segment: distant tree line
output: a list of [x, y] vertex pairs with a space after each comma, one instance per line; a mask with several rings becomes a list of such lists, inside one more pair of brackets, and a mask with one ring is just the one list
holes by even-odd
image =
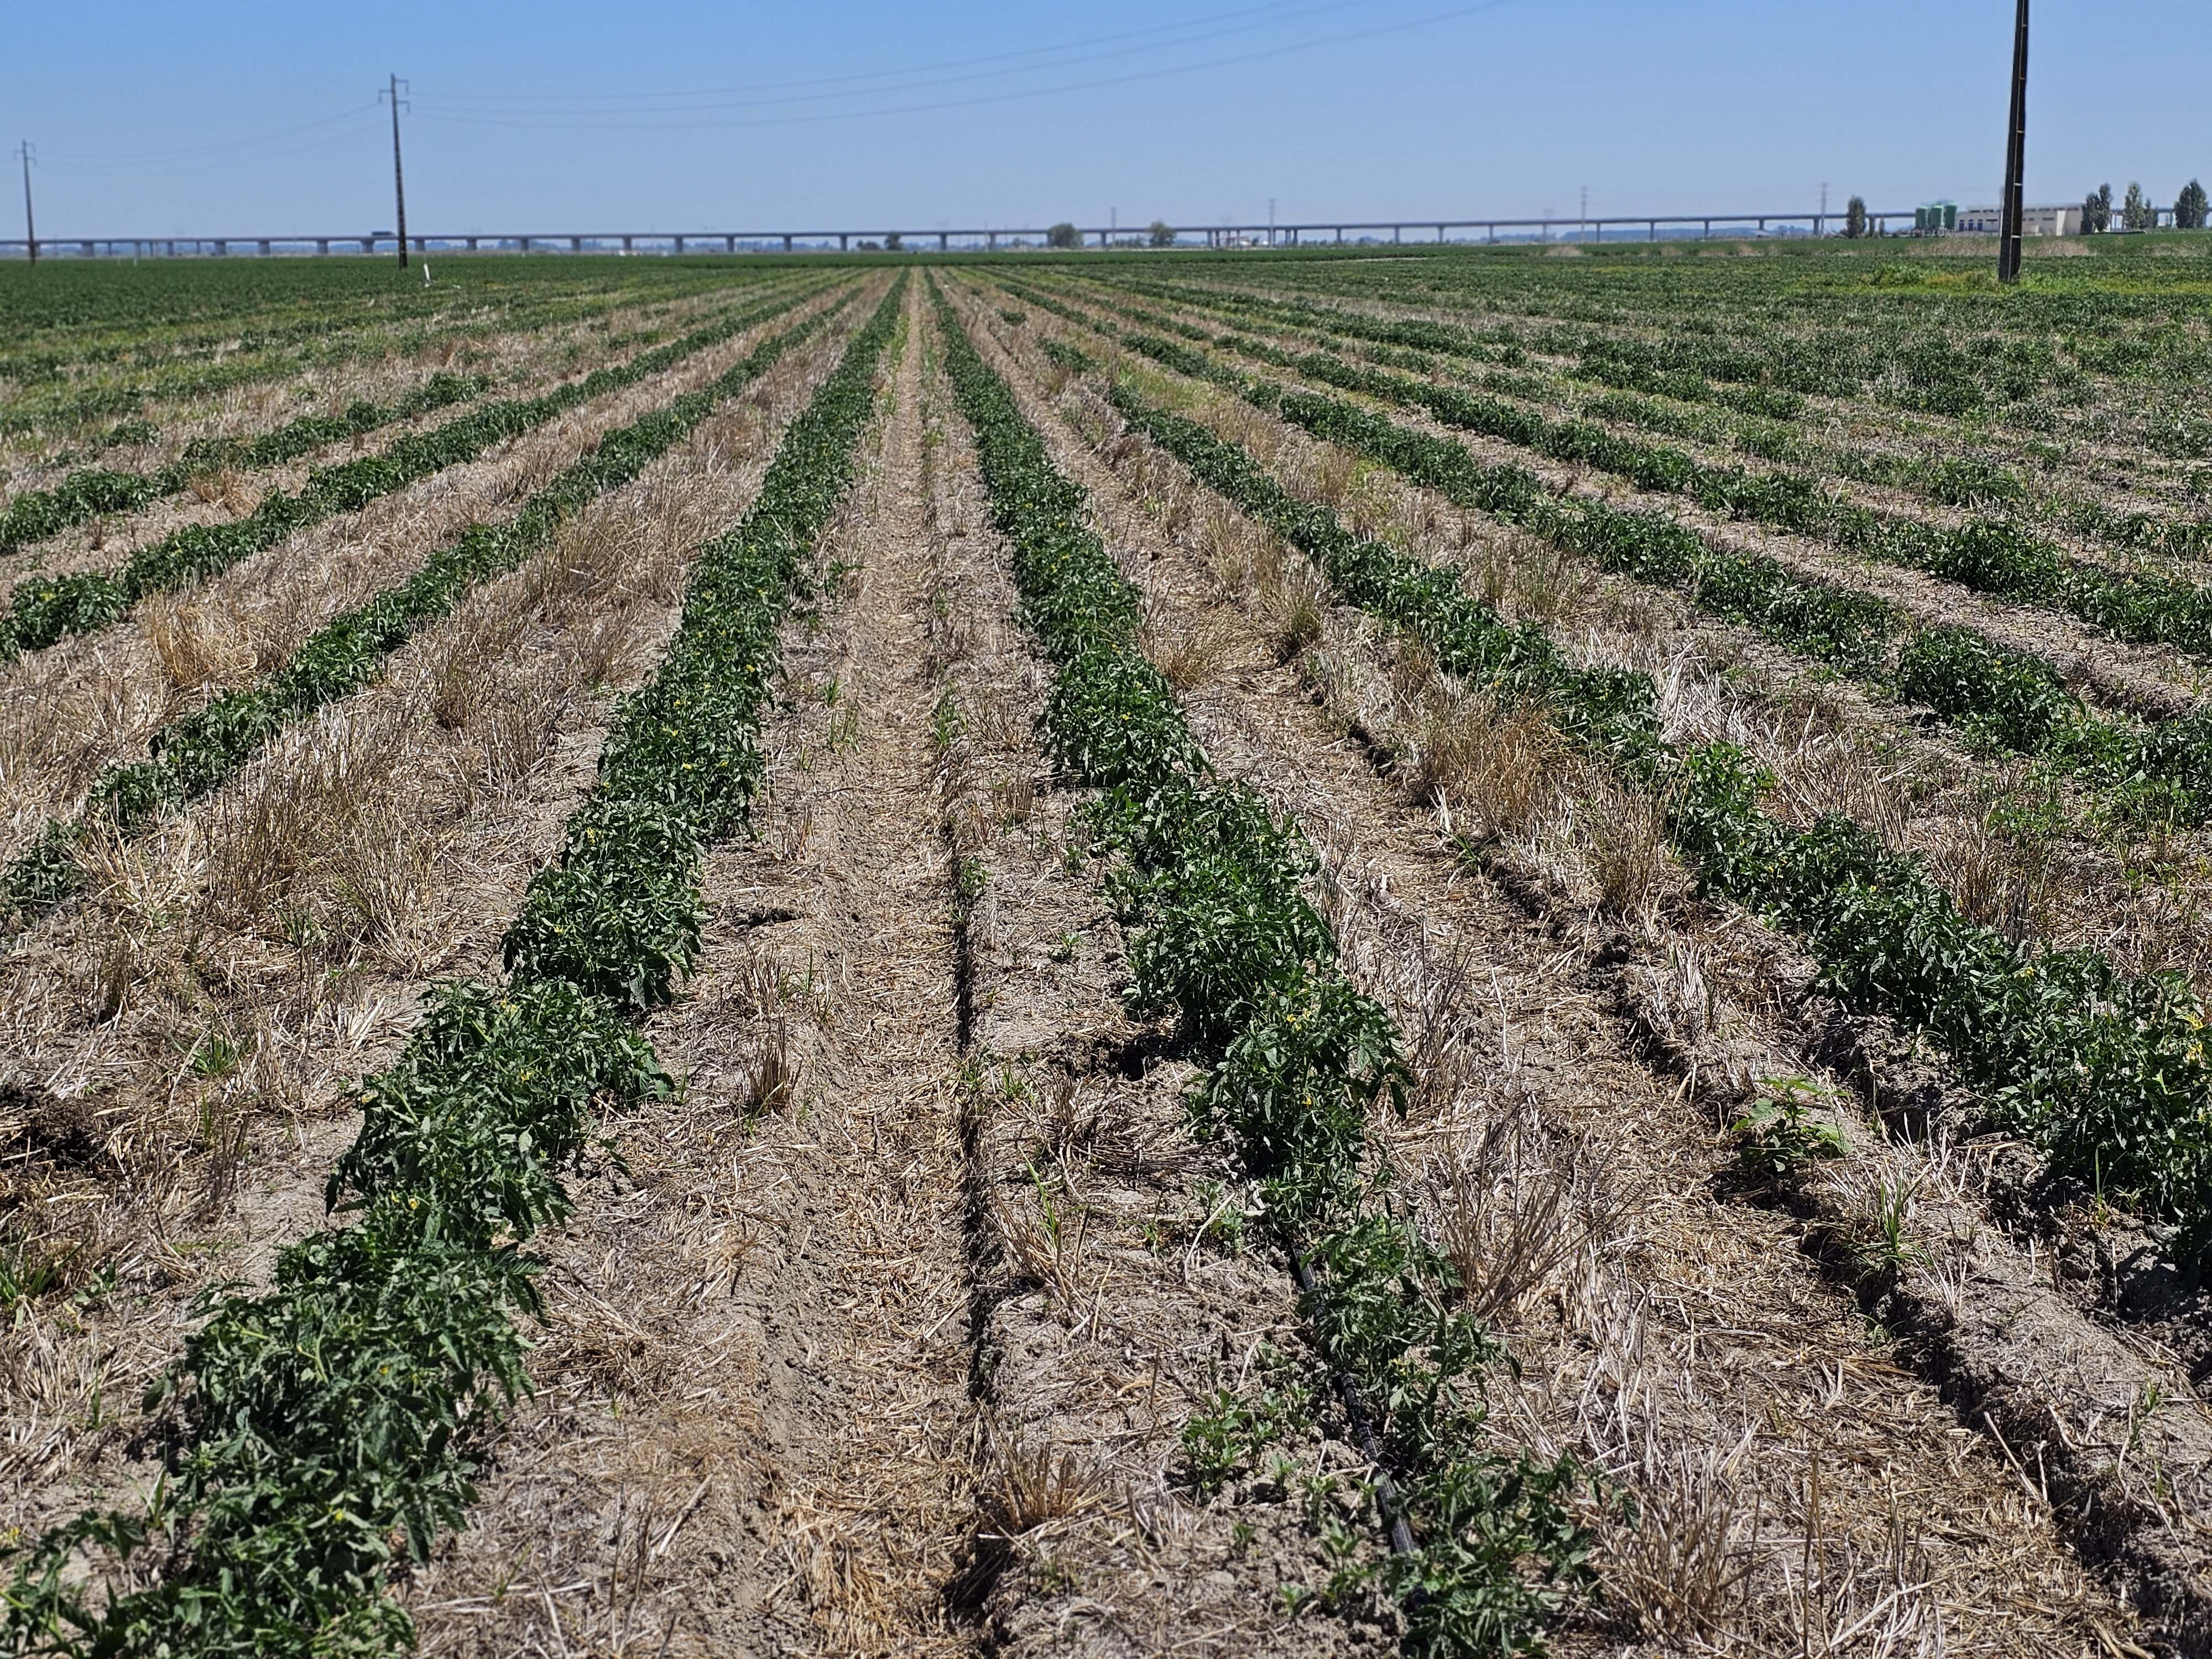
[[[2113, 229], [2116, 217], [2120, 229], [2136, 231], [2155, 228], [2157, 211], [2139, 183], [2130, 183], [2124, 197], [2116, 206], [2112, 186], [2107, 182], [2087, 194], [2083, 202], [2081, 228], [2085, 234], [2103, 234]], [[2201, 182], [2193, 178], [2176, 194], [2172, 210], [2173, 226], [2179, 229], [2203, 230], [2212, 222], [2212, 199]], [[1858, 240], [1878, 234], [1863, 197], [1850, 197], [1844, 216], [1844, 236]]]
[[[1173, 247], [1176, 233], [1165, 221], [1156, 220], [1146, 228], [1141, 243], [1134, 236], [1117, 239], [1115, 246], [1148, 246], [1154, 248]], [[1082, 246], [1081, 234], [1073, 222], [1062, 222], [1048, 229], [1046, 239], [1047, 246], [1057, 249], [1076, 249]]]
[[[2207, 227], [2208, 209], [2212, 209], [2203, 185], [2193, 178], [2176, 195], [2172, 210], [2175, 228], [2201, 230]], [[2139, 183], [2130, 182], [2118, 209], [2118, 228], [2127, 231], [2143, 231], [2155, 228], [2157, 211]], [[2106, 182], [2084, 198], [2082, 210], [2082, 231], [2090, 234], [2108, 233], [2114, 228], [2115, 209], [2112, 185]]]

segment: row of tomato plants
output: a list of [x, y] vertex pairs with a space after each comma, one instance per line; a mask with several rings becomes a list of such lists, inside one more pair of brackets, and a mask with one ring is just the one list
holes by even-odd
[[[1610, 389], [1583, 404], [1586, 415], [1717, 447], [1732, 446], [1774, 463], [1803, 463], [1823, 457], [1841, 476], [1920, 494], [1945, 506], [1976, 507], [2027, 501], [2028, 488], [2015, 472], [1978, 457], [1955, 457], [1934, 464], [1917, 456], [1812, 444], [1786, 424], [1802, 410], [1766, 396], [1750, 398], [1734, 388], [1712, 386], [1684, 371], [1629, 370], [1595, 366], [1588, 350], [1562, 371]], [[1476, 362], [1516, 359], [1514, 368], [1468, 368], [1468, 351], [1446, 331], [1424, 335], [1425, 350], [1373, 343], [1372, 335], [1396, 333], [1389, 321], [1311, 306], [1284, 307], [1273, 313], [1224, 295], [1223, 291], [1140, 282], [1115, 272], [1109, 288], [1267, 325], [1271, 331], [1428, 378], [1443, 374], [1528, 403], [1558, 402], [1565, 393], [1548, 368], [1537, 374], [1516, 372], [1530, 360], [1515, 346], [1496, 344], [1514, 331], [1493, 327], [1474, 336], [1484, 343]], [[2170, 532], [2175, 554], [2197, 549], [2203, 527], [2137, 514], [2125, 516], [2096, 512], [2092, 503], [2053, 499], [2042, 505], [2081, 533], [2138, 550], [2159, 550]], [[1228, 341], [1169, 313], [1132, 312], [1131, 317], [1210, 344]], [[1711, 408], [1684, 405], [1716, 404], [1736, 411], [1736, 419]]]
[[[1347, 345], [1359, 356], [1426, 376], [1437, 372], [1439, 357], [1462, 356], [1481, 362], [1529, 362], [1527, 347], [1562, 357], [1565, 373], [1613, 388], [1615, 395], [1596, 400], [1588, 411], [1609, 419], [1711, 443], [1727, 441], [1771, 462], [1800, 463], [1821, 459], [1841, 477], [1919, 494], [1942, 505], [1980, 509], [2003, 505], [2130, 554], [2178, 559], [2212, 556], [2212, 521], [2111, 507], [2097, 496], [2058, 489], [2037, 495], [2017, 471], [1984, 456], [1953, 454], [1940, 459], [1829, 444], [1815, 447], [1777, 422], [1795, 418], [1790, 396], [1767, 387], [1715, 385], [1688, 368], [1663, 361], [1664, 345], [1553, 328], [1531, 336], [1504, 324], [1474, 330], [1413, 319], [1405, 324], [1332, 307], [1260, 301], [1227, 289], [1143, 283], [1116, 272], [1115, 286], [1322, 337], [1318, 343]], [[2146, 417], [2148, 447], [2185, 459], [2212, 450], [2212, 419], [2172, 412]], [[1528, 376], [1490, 369], [1459, 372], [1487, 389], [1534, 402], [1556, 395], [1556, 387]], [[1650, 397], [1722, 405], [1749, 417], [1729, 426], [1717, 415], [1648, 401]], [[1371, 343], [1377, 337], [1421, 342], [1420, 351]], [[1679, 330], [1685, 319], [1675, 316], [1663, 325]]]
[[0, 619], [0, 659], [52, 645], [67, 635], [97, 630], [121, 619], [146, 594], [202, 580], [329, 516], [357, 509], [420, 479], [480, 456], [494, 445], [538, 428], [578, 405], [641, 381], [793, 307], [804, 295], [786, 295], [724, 317], [701, 330], [531, 398], [495, 400], [427, 432], [405, 435], [380, 454], [356, 458], [313, 471], [296, 493], [271, 489], [252, 512], [228, 524], [187, 526], [134, 551], [114, 570], [25, 577], [15, 586], [8, 614]]
[[[2041, 1145], [2055, 1174], [2133, 1204], [2166, 1228], [2162, 1248], [2172, 1261], [2193, 1266], [2212, 1248], [2212, 1070], [2204, 1048], [2205, 1011], [2179, 974], [2125, 975], [2100, 951], [2027, 947], [1967, 919], [1917, 860], [1891, 853], [1864, 826], [1835, 814], [1802, 831], [1768, 815], [1760, 802], [1773, 783], [1732, 744], [1677, 747], [1662, 738], [1654, 683], [1640, 672], [1573, 666], [1539, 623], [1509, 624], [1468, 591], [1463, 569], [1426, 562], [1351, 532], [1328, 507], [1297, 498], [1237, 447], [1194, 421], [1153, 405], [1119, 379], [1109, 391], [1121, 416], [1212, 489], [1310, 556], [1346, 601], [1420, 639], [1446, 671], [1502, 702], [1541, 704], [1564, 732], [1662, 802], [1675, 847], [1705, 890], [1741, 902], [1802, 939], [1821, 963], [1823, 987], [1856, 1009], [1893, 1016], [1933, 1037], [2003, 1120]], [[1778, 568], [1699, 567], [1714, 551], [1664, 521], [1602, 508], [1556, 531], [1580, 552], [1612, 541], [1607, 563], [1642, 574], [1656, 564], [1720, 589], [1715, 608], [1741, 611], [1814, 654], [1832, 654], [1853, 634], [1863, 599], [1795, 584]], [[1540, 493], [1510, 487], [1494, 499], [1505, 518], [1537, 505]], [[1328, 436], [1322, 409], [1295, 407], [1292, 394], [1280, 410]]]
[[[1534, 337], [1540, 349], [1570, 357], [1574, 373], [1614, 384], [1691, 396], [1697, 372], [1680, 365], [1698, 340], [1733, 334], [1735, 352], [1784, 356], [1840, 374], [1839, 396], [1866, 382], [1890, 404], [1941, 415], [1978, 414], [1997, 404], [2053, 397], [2061, 403], [2082, 403], [2099, 394], [2087, 378], [2097, 374], [2137, 384], [2115, 388], [2140, 447], [2175, 461], [2212, 458], [2212, 422], [2199, 394], [2204, 378], [2185, 366], [2205, 362], [2205, 349], [2168, 297], [2135, 296], [2105, 285], [2076, 296], [2074, 317], [2014, 325], [2051, 296], [2010, 295], [2003, 307], [1978, 307], [1971, 327], [2013, 331], [2013, 337], [1964, 338], [1941, 319], [1852, 315], [1846, 298], [1832, 289], [1820, 295], [1809, 331], [1798, 319], [1778, 326], [1760, 314], [1772, 308], [1764, 286], [1741, 286], [1717, 305], [1713, 295], [1658, 310], [1573, 306], [1588, 321], [1611, 331], [1636, 330], [1655, 340], [1552, 327]], [[2212, 553], [2212, 524], [2203, 519], [2110, 508], [2098, 495], [2057, 490], [2030, 504], [2039, 516], [2126, 551], [2197, 559]], [[1844, 475], [1916, 490], [1960, 505], [1978, 505], [1993, 483], [2008, 500], [2027, 495], [2021, 479], [1985, 461], [1968, 466], [1863, 450], [1839, 454], [1835, 469]], [[2155, 403], [2141, 395], [2140, 382], [2164, 380], [2171, 392]], [[1438, 304], [1436, 294], [1395, 296], [1398, 303]], [[1904, 302], [1917, 308], [1938, 296], [1925, 289]], [[2025, 422], [2034, 432], [2056, 425], [2039, 414]], [[2051, 342], [2063, 331], [2063, 355]], [[2201, 470], [2191, 487], [2202, 493]]]
[[[552, 326], [598, 316], [637, 298], [628, 284], [611, 290], [601, 282], [580, 293], [532, 294], [503, 280], [403, 291], [396, 296], [371, 292], [366, 307], [319, 295], [304, 316], [255, 317], [243, 330], [220, 326], [140, 344], [128, 338], [121, 349], [138, 362], [131, 377], [65, 386], [52, 394], [0, 402], [0, 434], [79, 427], [106, 417], [143, 422], [148, 404], [210, 397], [309, 368], [515, 329]], [[84, 339], [72, 317], [58, 326], [70, 337], [68, 346], [44, 355], [67, 365], [117, 355]], [[712, 292], [714, 283], [694, 283], [674, 289], [655, 288], [648, 301]], [[104, 289], [85, 309], [90, 321], [114, 295]], [[39, 297], [44, 302], [55, 297], [42, 276]], [[368, 288], [389, 288], [388, 278], [379, 277]], [[302, 268], [294, 265], [284, 274], [295, 279]]]
[[[1320, 349], [1291, 357], [1261, 342], [1231, 333], [1213, 342], [1348, 390], [1426, 411], [1442, 422], [1573, 465], [1592, 466], [1650, 492], [1684, 495], [1710, 512], [1824, 541], [1844, 550], [1927, 573], [2006, 599], [2068, 612], [2130, 641], [2172, 644], [2198, 653], [2212, 653], [2212, 589], [2143, 571], [2120, 571], [2072, 556], [2011, 516], [1984, 516], [1953, 528], [1839, 499], [1814, 475], [1791, 470], [1755, 471], [1705, 463], [1679, 449], [1618, 434], [1589, 420], [1553, 421], [1539, 411], [1428, 380], [1364, 368]], [[2076, 527], [2104, 529], [2124, 545], [2194, 554], [2212, 533], [2206, 526], [2139, 515], [2087, 519]], [[2018, 480], [1996, 468], [1955, 465], [1926, 470], [1925, 488], [1950, 506], [2015, 498]], [[1879, 483], [1912, 483], [1894, 466], [1868, 465], [1855, 471], [1880, 473]]]
[[1792, 421], [1803, 413], [1804, 399], [1796, 392], [1760, 385], [1720, 385], [1678, 363], [1664, 368], [1638, 358], [1642, 342], [1552, 329], [1534, 333], [1508, 323], [1479, 327], [1426, 319], [1381, 316], [1301, 300], [1287, 300], [1232, 289], [1139, 281], [1116, 272], [1114, 284], [1175, 303], [1191, 304], [1334, 337], [1521, 368], [1529, 364], [1532, 353], [1565, 357], [1580, 376], [1620, 389], [1664, 395], [1682, 401], [1710, 403], [1770, 419]]
[[[1485, 331], [1510, 332], [1538, 351], [1570, 359], [1589, 353], [1714, 384], [1844, 398], [1873, 396], [1896, 406], [1948, 417], [1995, 411], [2054, 390], [2071, 398], [2094, 376], [2191, 383], [2185, 362], [2204, 361], [2174, 295], [2135, 297], [2106, 285], [2065, 296], [2014, 293], [2002, 306], [1954, 299], [1914, 273], [1856, 260], [1821, 270], [1801, 265], [1813, 280], [1798, 284], [1771, 266], [1729, 271], [1710, 265], [1609, 264], [1603, 292], [1527, 260], [1462, 261], [1446, 277], [1425, 271], [1408, 284], [1352, 269], [1341, 282], [1304, 276], [1302, 285], [1355, 301], [1530, 319], [1528, 327], [1490, 323]], [[2128, 338], [2117, 317], [2131, 310], [2156, 345]]]
[[128, 833], [218, 787], [276, 732], [370, 683], [389, 655], [426, 622], [447, 614], [463, 594], [550, 546], [561, 524], [605, 492], [630, 482], [834, 313], [833, 307], [770, 338], [709, 384], [600, 437], [592, 453], [564, 469], [507, 520], [473, 526], [430, 555], [414, 574], [332, 620], [308, 638], [279, 671], [167, 723], [153, 736], [148, 759], [111, 765], [96, 779], [83, 811], [74, 818], [50, 820], [35, 842], [0, 873], [0, 899], [25, 915], [48, 908], [80, 890], [84, 873], [76, 854], [86, 834], [95, 827]]
[[[21, 386], [63, 378], [97, 365], [155, 368], [208, 357], [262, 354], [281, 346], [325, 343], [325, 362], [353, 353], [356, 336], [382, 335], [374, 350], [388, 349], [392, 331], [404, 331], [399, 347], [495, 331], [548, 327], [636, 305], [655, 306], [726, 284], [726, 273], [661, 273], [638, 270], [564, 273], [551, 283], [517, 283], [504, 270], [492, 280], [433, 287], [395, 285], [389, 272], [361, 268], [342, 274], [342, 293], [331, 294], [300, 287], [309, 269], [292, 264], [273, 272], [270, 286], [234, 285], [225, 302], [185, 315], [163, 316], [142, 309], [118, 315], [132, 297], [112, 284], [112, 272], [92, 274], [78, 304], [56, 303], [52, 291], [39, 296], [42, 330], [65, 343], [23, 347], [0, 356], [0, 378]], [[236, 283], [240, 267], [191, 273], [221, 288]], [[173, 267], [155, 283], [185, 275], [185, 267]]]
[[[359, 398], [337, 415], [301, 415], [260, 434], [192, 439], [177, 459], [145, 472], [94, 466], [77, 469], [48, 489], [21, 492], [0, 513], [0, 554], [18, 550], [104, 514], [131, 511], [184, 489], [197, 477], [226, 467], [258, 468], [281, 465], [325, 446], [362, 437], [387, 426], [474, 399], [492, 388], [489, 377], [441, 371], [411, 390], [384, 402]], [[659, 343], [663, 332], [651, 328], [624, 340], [648, 347]]]
[[[1548, 485], [1522, 467], [1482, 463], [1459, 444], [1398, 425], [1344, 400], [1247, 379], [1200, 352], [1066, 309], [1068, 317], [1179, 373], [1224, 385], [1259, 407], [1352, 450], [1462, 505], [1499, 517], [1622, 574], [1677, 588], [1722, 620], [1750, 626], [1899, 699], [1930, 707], [1972, 739], [2035, 758], [2092, 791], [2115, 820], [2131, 824], [2203, 822], [2212, 816], [2212, 710], [2151, 722], [2092, 715], [2053, 664], [1962, 626], [1920, 627], [1908, 613], [1879, 598], [1804, 577], [1771, 557], [1728, 550], [1662, 514], [1625, 510]], [[1277, 353], [1273, 359], [1295, 369], [1307, 360]], [[1024, 289], [1041, 306], [1058, 303]]]
[[0, 552], [13, 551], [103, 514], [131, 511], [185, 489], [193, 478], [219, 467], [275, 465], [326, 444], [367, 434], [389, 424], [470, 400], [490, 388], [486, 377], [441, 372], [410, 392], [385, 404], [359, 398], [340, 414], [301, 416], [254, 437], [194, 441], [177, 459], [149, 471], [137, 472], [96, 467], [75, 470], [49, 489], [20, 493], [0, 514]]
[[1485, 1447], [1481, 1372], [1502, 1351], [1477, 1323], [1454, 1309], [1455, 1271], [1422, 1240], [1366, 1134], [1370, 1110], [1401, 1109], [1411, 1077], [1389, 1013], [1345, 977], [1331, 930], [1304, 891], [1316, 863], [1296, 827], [1275, 820], [1255, 790], [1216, 777], [1166, 680], [1137, 647], [1141, 600], [1091, 526], [1086, 493], [1055, 469], [1040, 436], [938, 296], [957, 407], [972, 427], [994, 521], [1010, 545], [1024, 618], [1057, 671], [1040, 723], [1050, 757], [1095, 793], [1085, 821], [1113, 865], [1108, 885], [1127, 925], [1134, 1007], [1176, 1016], [1212, 1064], [1190, 1097], [1199, 1122], [1231, 1138], [1259, 1186], [1266, 1212], [1312, 1283], [1303, 1308], [1318, 1348], [1375, 1418], [1395, 1511], [1412, 1546], [1385, 1559], [1381, 1576], [1404, 1607], [1408, 1652], [1435, 1655], [1516, 1651], [1534, 1644], [1560, 1582], [1581, 1577], [1587, 1540], [1562, 1500], [1578, 1474], [1571, 1462], [1501, 1457]]
[[[15, 1652], [199, 1656], [386, 1656], [412, 1646], [413, 1622], [386, 1587], [395, 1564], [424, 1559], [437, 1535], [463, 1524], [487, 1435], [526, 1386], [525, 1320], [541, 1311], [529, 1239], [574, 1209], [564, 1180], [590, 1145], [593, 1110], [669, 1095], [676, 1086], [631, 1018], [672, 998], [699, 950], [702, 851], [741, 826], [763, 775], [760, 728], [781, 621], [821, 530], [848, 484], [899, 302], [894, 289], [784, 439], [745, 520], [702, 550], [674, 637], [655, 677], [618, 711], [593, 789], [568, 821], [562, 854], [534, 878], [504, 942], [505, 983], [451, 982], [430, 994], [426, 1018], [396, 1065], [360, 1085], [363, 1127], [328, 1181], [328, 1204], [349, 1222], [287, 1248], [268, 1292], [222, 1299], [153, 1392], [180, 1407], [187, 1431], [144, 1510], [92, 1510], [17, 1552], [3, 1626]], [[95, 1606], [74, 1566], [90, 1549], [125, 1583]]]

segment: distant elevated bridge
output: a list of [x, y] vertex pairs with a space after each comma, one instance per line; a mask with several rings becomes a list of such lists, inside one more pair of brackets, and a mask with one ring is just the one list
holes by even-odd
[[[1650, 240], [1835, 234], [1845, 216], [1823, 212], [1612, 216], [1565, 218], [1459, 217], [1164, 227], [1178, 247], [1302, 247], [1354, 242], [1418, 243]], [[976, 228], [528, 232], [409, 234], [409, 247], [417, 254], [493, 252], [637, 254], [849, 252], [869, 246], [916, 251], [992, 251], [1044, 246], [1054, 227]], [[398, 251], [398, 238], [389, 231], [343, 234], [38, 238], [40, 257], [114, 258], [374, 255]], [[1109, 225], [1073, 228], [1083, 247], [1149, 246], [1152, 228]], [[1914, 221], [1913, 211], [1869, 213], [1869, 225], [1878, 230]], [[30, 245], [20, 239], [0, 240], [0, 258], [25, 258]]]

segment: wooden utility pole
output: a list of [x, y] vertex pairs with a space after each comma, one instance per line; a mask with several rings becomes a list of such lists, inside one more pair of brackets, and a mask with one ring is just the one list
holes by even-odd
[[2020, 276], [2024, 230], [2024, 179], [2029, 27], [2029, 0], [2018, 0], [2015, 44], [2005, 181], [2002, 210], [1999, 281], [2006, 284], [2016, 283]]
[[389, 99], [392, 108], [392, 119], [398, 264], [403, 270], [408, 264], [407, 236], [398, 116], [401, 109], [403, 83], [392, 74], [387, 88], [380, 95]]
[[19, 143], [18, 155], [21, 161], [26, 221], [26, 238], [28, 263], [35, 264], [38, 255], [38, 246], [35, 232], [30, 173], [30, 167], [35, 158], [35, 149], [27, 139]]

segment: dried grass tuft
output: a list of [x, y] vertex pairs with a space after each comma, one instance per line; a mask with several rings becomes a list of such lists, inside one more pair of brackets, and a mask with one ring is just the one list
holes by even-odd
[[167, 684], [179, 691], [195, 691], [209, 686], [228, 686], [241, 683], [254, 671], [256, 653], [233, 617], [191, 598], [156, 592], [142, 603], [139, 614]]
[[1326, 630], [1328, 590], [1320, 576], [1302, 563], [1279, 566], [1273, 572], [1264, 574], [1256, 595], [1260, 614], [1273, 650], [1279, 661], [1291, 662], [1322, 639]]
[[2050, 844], [2041, 838], [2010, 836], [1992, 827], [1986, 818], [1959, 821], [1927, 856], [1930, 872], [1970, 918], [2021, 942], [2043, 935], [2050, 924]]
[[186, 480], [186, 488], [201, 504], [213, 504], [222, 500], [236, 484], [236, 474], [227, 469], [195, 473]]
[[1604, 780], [1595, 786], [1587, 804], [1589, 813], [1589, 860], [1601, 913], [1615, 919], [1652, 926], [1656, 906], [1672, 868], [1664, 825], [1658, 808], [1650, 798]]
[[1055, 1444], [1048, 1438], [1006, 1431], [994, 1420], [988, 1426], [992, 1468], [976, 1491], [984, 1536], [1010, 1542], [1052, 1522], [1073, 1518], [1097, 1507], [1106, 1497], [1103, 1475], [1094, 1465], [1072, 1448]]
[[1006, 1262], [1018, 1279], [1044, 1288], [1063, 1319], [1073, 1319], [1082, 1288], [1079, 1276], [1088, 1241], [1089, 1208], [1066, 1194], [1050, 1194], [1041, 1178], [1036, 1182], [1035, 1204], [1024, 1203], [1009, 1197], [1004, 1189], [993, 1194], [992, 1215]]
[[795, 1051], [787, 1021], [780, 1017], [773, 1019], [761, 1034], [754, 1060], [747, 1070], [744, 1086], [740, 1095], [748, 1122], [768, 1114], [784, 1112], [798, 1103], [804, 1065]]
[[1740, 1623], [1756, 1560], [1747, 1543], [1759, 1533], [1756, 1515], [1747, 1523], [1729, 1474], [1734, 1457], [1723, 1459], [1712, 1447], [1698, 1452], [1684, 1448], [1677, 1462], [1649, 1456], [1635, 1483], [1638, 1506], [1636, 1525], [1612, 1540], [1604, 1565], [1604, 1582], [1646, 1637], [1669, 1642], [1699, 1643], [1729, 1633]]
[[1587, 611], [1600, 588], [1592, 567], [1551, 544], [1522, 532], [1511, 532], [1486, 541], [1471, 574], [1473, 589], [1484, 602], [1511, 619], [1537, 619], [1551, 624], [1571, 614]]
[[1565, 748], [1558, 732], [1540, 709], [1525, 705], [1501, 710], [1483, 699], [1452, 694], [1439, 687], [1419, 702], [1412, 727], [1413, 787], [1425, 800], [1447, 805], [1455, 815], [1473, 814], [1470, 832], [1483, 841], [1518, 837], [1557, 805]]
[[1224, 662], [1234, 649], [1239, 630], [1234, 623], [1216, 612], [1203, 612], [1182, 628], [1173, 627], [1158, 615], [1147, 619], [1139, 635], [1139, 647], [1177, 690], [1188, 691], [1208, 684], [1218, 678]]
[[1035, 817], [1038, 799], [1036, 780], [1031, 773], [1024, 770], [1012, 773], [994, 783], [993, 793], [999, 823], [1008, 827], [1026, 824]]
[[1426, 1175], [1435, 1241], [1459, 1273], [1465, 1308], [1485, 1324], [1510, 1328], [1528, 1304], [1555, 1282], [1562, 1271], [1601, 1249], [1618, 1228], [1618, 1204], [1596, 1179], [1594, 1165], [1554, 1143], [1531, 1114], [1516, 1111], [1495, 1117], [1478, 1129], [1447, 1133], [1437, 1141]]

